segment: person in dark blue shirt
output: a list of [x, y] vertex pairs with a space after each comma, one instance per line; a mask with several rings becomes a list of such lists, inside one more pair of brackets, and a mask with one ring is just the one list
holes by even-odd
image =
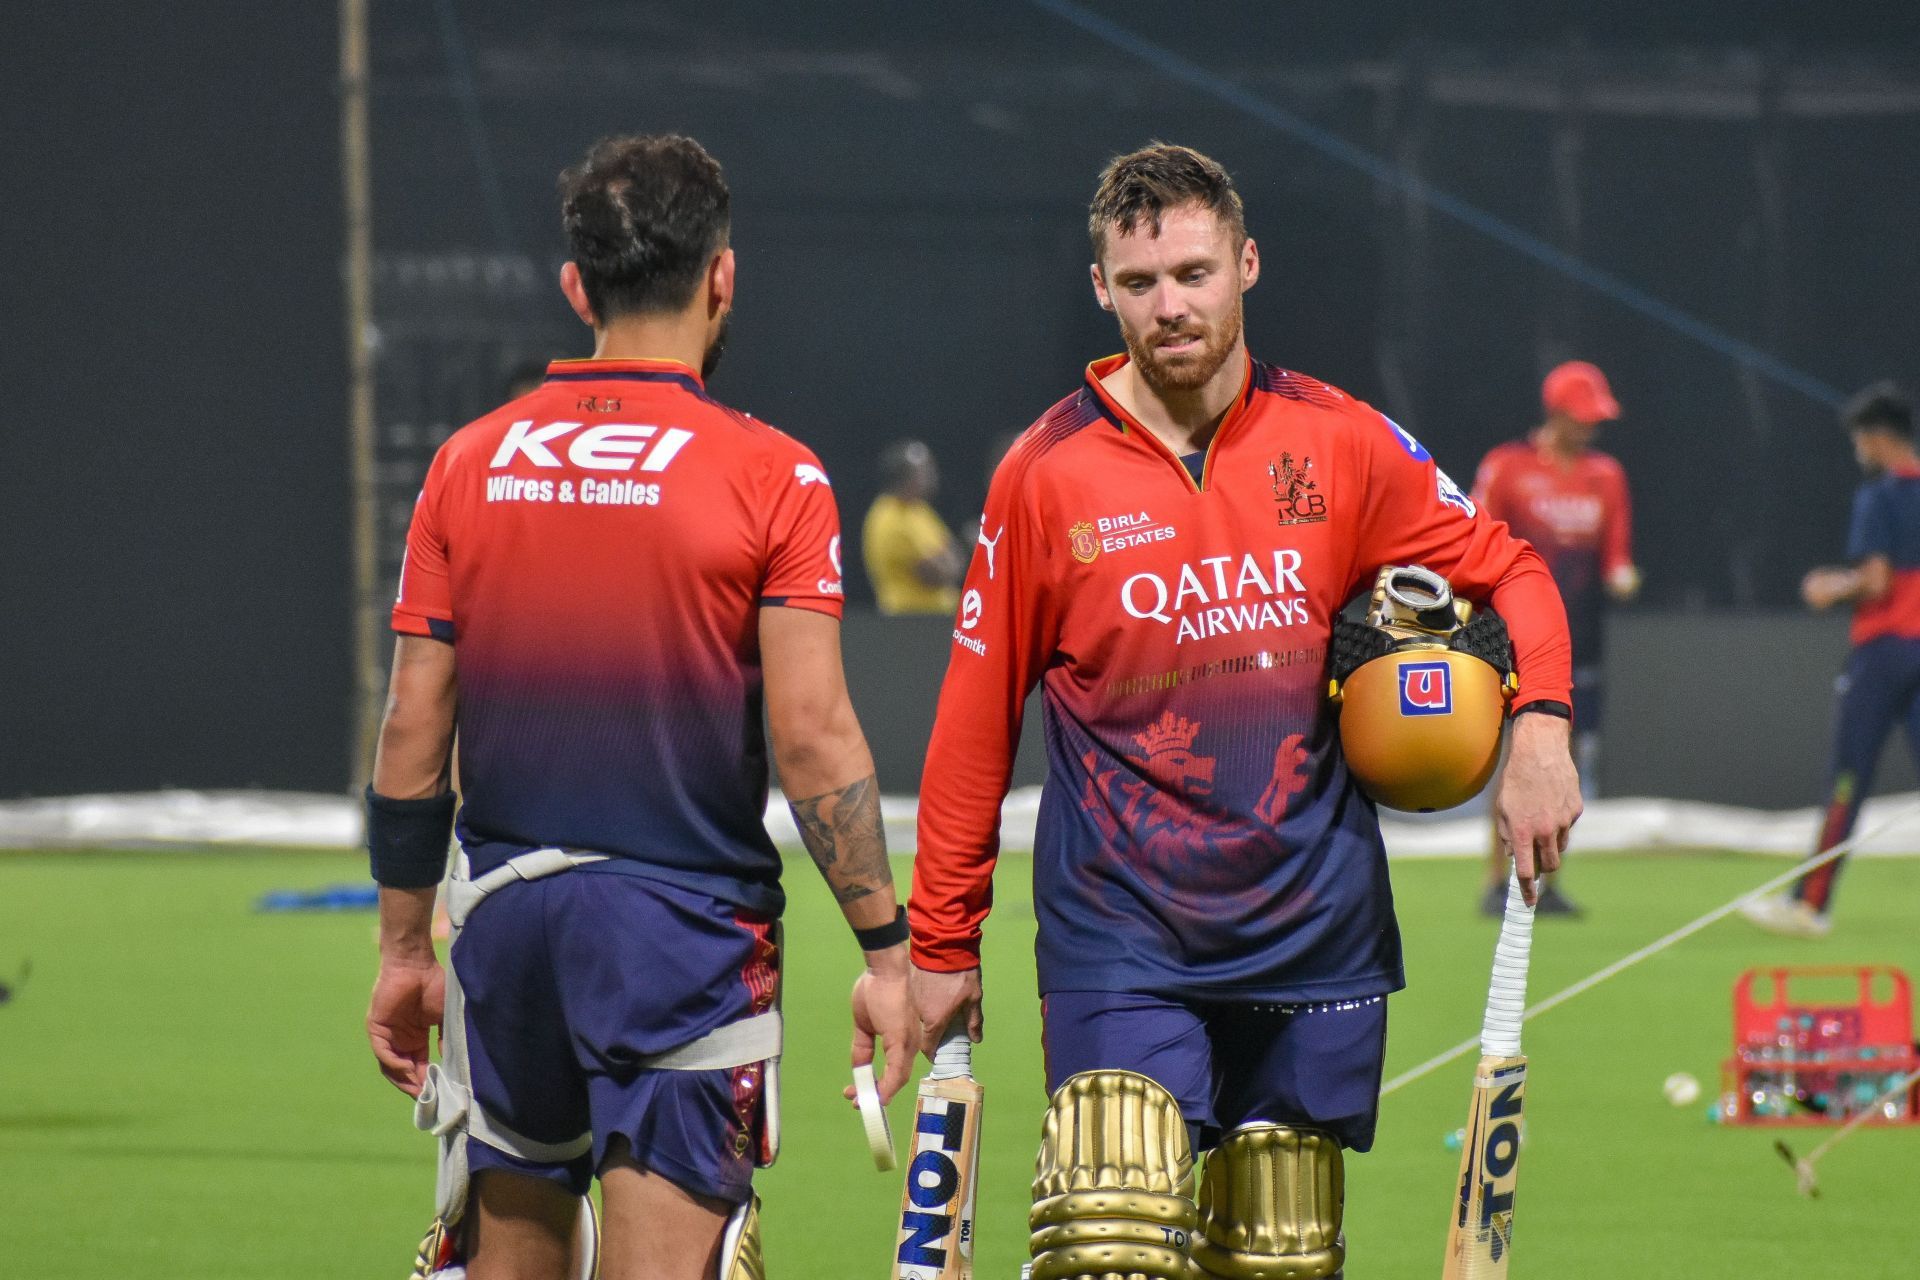
[[[1855, 495], [1847, 550], [1848, 566], [1814, 568], [1802, 582], [1801, 597], [1815, 611], [1850, 602], [1854, 608], [1849, 659], [1837, 684], [1838, 708], [1827, 805], [1816, 848], [1823, 852], [1848, 839], [1873, 779], [1882, 749], [1895, 724], [1903, 724], [1916, 758], [1920, 760], [1920, 454], [1916, 454], [1910, 400], [1892, 383], [1879, 383], [1853, 397], [1841, 417], [1852, 438], [1856, 459], [1868, 476]], [[1772, 932], [1817, 938], [1829, 932], [1834, 888], [1847, 854], [1804, 874], [1787, 893], [1757, 900], [1741, 909], [1749, 921]]]

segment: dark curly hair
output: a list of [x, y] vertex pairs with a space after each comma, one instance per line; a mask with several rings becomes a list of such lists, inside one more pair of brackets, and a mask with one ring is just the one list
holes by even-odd
[[632, 135], [602, 138], [581, 163], [565, 171], [559, 180], [564, 228], [590, 304], [601, 324], [624, 314], [675, 312], [688, 305], [713, 254], [726, 243], [730, 219], [730, 193], [718, 163], [697, 141], [681, 135]]

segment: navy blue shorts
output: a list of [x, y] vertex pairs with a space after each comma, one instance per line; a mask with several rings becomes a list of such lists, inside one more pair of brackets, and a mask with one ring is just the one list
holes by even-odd
[[748, 1198], [753, 1169], [767, 1161], [764, 1064], [696, 1071], [641, 1069], [638, 1060], [681, 1046], [717, 1028], [773, 1007], [779, 960], [774, 922], [749, 916], [704, 894], [640, 876], [596, 869], [599, 864], [501, 888], [480, 902], [467, 921], [450, 956], [466, 999], [466, 1024], [474, 1094], [489, 1116], [515, 1133], [543, 1144], [563, 1144], [591, 1130], [591, 1152], [565, 1164], [531, 1163], [469, 1138], [472, 1170], [501, 1169], [552, 1180], [584, 1195], [614, 1136], [623, 1137], [636, 1163], [694, 1193], [740, 1204]]
[[1364, 1152], [1372, 1146], [1376, 1127], [1386, 1032], [1386, 997], [1316, 1004], [1199, 1003], [1133, 993], [1054, 992], [1043, 999], [1043, 1042], [1048, 1091], [1052, 1092], [1073, 1075], [1089, 1070], [1122, 1069], [1145, 1075], [1165, 1087], [1179, 1103], [1196, 1152], [1216, 1146], [1222, 1134], [1242, 1124], [1260, 1121], [1315, 1128], [1332, 1134], [1344, 1147]]

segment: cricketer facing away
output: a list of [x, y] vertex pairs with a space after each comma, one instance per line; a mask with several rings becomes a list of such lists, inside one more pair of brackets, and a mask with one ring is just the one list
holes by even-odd
[[[1541, 558], [1476, 508], [1414, 439], [1376, 411], [1320, 381], [1249, 358], [1240, 296], [1258, 280], [1261, 262], [1227, 172], [1190, 149], [1157, 144], [1110, 163], [1090, 209], [1094, 295], [1118, 319], [1127, 352], [1090, 364], [1081, 386], [1032, 425], [996, 472], [963, 595], [923, 784], [911, 917], [915, 1006], [925, 1044], [957, 1018], [981, 1033], [980, 929], [990, 907], [999, 815], [1028, 691], [1042, 685], [1048, 764], [1033, 862], [1046, 1077], [1054, 1096], [1039, 1155], [1036, 1199], [1070, 1186], [1102, 1195], [1060, 1194], [1035, 1206], [1035, 1279], [1107, 1271], [1088, 1239], [1152, 1240], [1158, 1224], [1194, 1220], [1188, 1147], [1210, 1148], [1190, 1259], [1211, 1275], [1337, 1276], [1342, 1266], [1341, 1148], [1367, 1150], [1374, 1136], [1389, 994], [1403, 985], [1402, 957], [1376, 812], [1346, 770], [1325, 691], [1333, 617], [1386, 564], [1423, 564], [1507, 619], [1518, 668], [1510, 758], [1495, 813], [1531, 900], [1538, 876], [1557, 867], [1581, 803], [1569, 745], [1570, 652], [1564, 610]], [[1183, 1249], [1131, 1253], [1125, 1271], [1188, 1276]], [[1299, 1192], [1259, 1208], [1235, 1204], [1232, 1190], [1268, 1179]]]
[[[804, 838], [866, 950], [868, 966], [853, 988], [854, 1060], [870, 1062], [876, 1034], [887, 1046], [883, 1097], [899, 1089], [913, 1060], [905, 921], [890, 883], [870, 754], [847, 697], [838, 642], [842, 592], [835, 499], [816, 457], [791, 438], [710, 398], [703, 384], [722, 348], [735, 282], [728, 191], [717, 163], [691, 138], [609, 138], [561, 179], [570, 260], [560, 274], [565, 297], [596, 335], [592, 359], [554, 362], [538, 388], [461, 430], [438, 452], [417, 502], [393, 625], [399, 636], [369, 803], [370, 856], [381, 891], [381, 962], [367, 1023], [382, 1072], [421, 1102], [415, 1120], [443, 1135], [438, 1217], [443, 1265], [465, 1254], [472, 1279], [577, 1275], [581, 1198], [596, 1173], [603, 1183], [605, 1280], [703, 1280], [760, 1275], [751, 1176], [776, 1146], [780, 859], [761, 823], [768, 783], [761, 711]], [[429, 941], [429, 917], [453, 819], [449, 756], [457, 727], [462, 793], [449, 905], [456, 932], [444, 978]], [[441, 1018], [445, 982], [440, 1063], [428, 1064], [428, 1032]]]

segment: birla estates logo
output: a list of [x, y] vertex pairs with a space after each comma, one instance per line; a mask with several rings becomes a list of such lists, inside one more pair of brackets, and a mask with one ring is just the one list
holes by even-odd
[[1099, 554], [1101, 548], [1095, 536], [1093, 523], [1089, 521], [1081, 521], [1070, 527], [1067, 534], [1069, 548], [1075, 559], [1084, 564], [1091, 564]]
[[1171, 540], [1178, 536], [1175, 525], [1157, 520], [1147, 511], [1141, 510], [1100, 517], [1094, 521], [1081, 521], [1068, 530], [1069, 549], [1076, 559], [1088, 565], [1103, 552], [1113, 553]]
[[1311, 459], [1303, 455], [1297, 466], [1291, 453], [1283, 453], [1277, 462], [1270, 461], [1268, 467], [1274, 499], [1278, 508], [1277, 522], [1282, 527], [1323, 521], [1327, 520], [1327, 500], [1310, 474], [1314, 469]]

